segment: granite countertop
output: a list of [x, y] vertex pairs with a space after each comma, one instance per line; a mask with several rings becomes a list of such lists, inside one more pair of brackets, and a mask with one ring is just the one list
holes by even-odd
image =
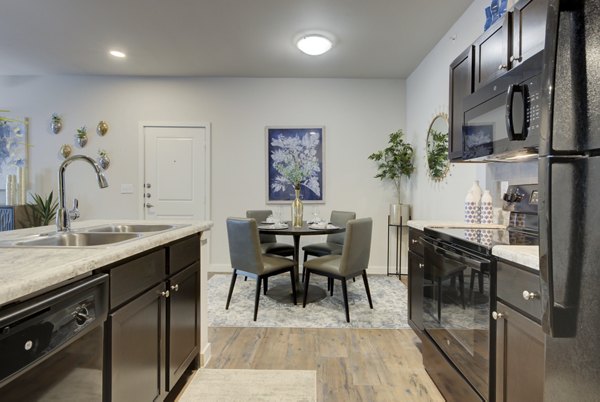
[[406, 223], [409, 227], [417, 229], [423, 231], [425, 227], [442, 228], [463, 228], [486, 229], [502, 229], [506, 228], [506, 225], [498, 224], [470, 224], [460, 221], [452, 221], [430, 220], [410, 220]]
[[[74, 230], [89, 227], [110, 224], [180, 224], [184, 226], [171, 230], [148, 235], [138, 239], [102, 247], [75, 248], [67, 247], [48, 248], [36, 247], [16, 247], [0, 248], [1, 257], [0, 262], [0, 306], [12, 301], [20, 299], [30, 294], [53, 286], [68, 280], [88, 273], [93, 270], [192, 234], [208, 230], [213, 226], [211, 221], [147, 221], [115, 219], [113, 220], [95, 220], [76, 222], [72, 225]], [[17, 239], [25, 236], [56, 231], [54, 226], [47, 226], [3, 232], [0, 233], [0, 241]]]
[[528, 246], [506, 245], [500, 245], [498, 246], [494, 246], [492, 250], [492, 254], [498, 257], [530, 268], [535, 270], [539, 270], [539, 246]]

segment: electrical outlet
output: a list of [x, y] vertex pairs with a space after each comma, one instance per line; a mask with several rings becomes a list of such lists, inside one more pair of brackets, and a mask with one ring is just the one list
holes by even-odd
[[121, 194], [132, 194], [133, 192], [133, 184], [121, 184]]

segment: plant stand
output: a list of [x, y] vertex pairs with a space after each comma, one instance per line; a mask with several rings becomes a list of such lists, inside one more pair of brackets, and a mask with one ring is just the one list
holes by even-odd
[[[388, 214], [387, 249], [387, 276], [393, 275], [398, 276], [399, 280], [401, 276], [401, 252], [402, 248], [401, 244], [402, 240], [402, 216], [400, 219], [400, 224], [398, 225], [390, 223], [390, 217]], [[395, 262], [394, 271], [390, 272], [390, 229], [395, 229], [396, 234], [395, 255]]]

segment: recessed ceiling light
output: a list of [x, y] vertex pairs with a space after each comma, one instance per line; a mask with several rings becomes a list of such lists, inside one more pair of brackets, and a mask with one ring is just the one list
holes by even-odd
[[330, 50], [333, 46], [333, 41], [325, 36], [318, 34], [305, 34], [298, 39], [296, 43], [297, 47], [304, 53], [312, 56], [316, 56], [321, 55], [325, 53]]
[[126, 54], [120, 51], [116, 50], [111, 50], [109, 51], [110, 55], [111, 55], [118, 58], [125, 58], [126, 56]]

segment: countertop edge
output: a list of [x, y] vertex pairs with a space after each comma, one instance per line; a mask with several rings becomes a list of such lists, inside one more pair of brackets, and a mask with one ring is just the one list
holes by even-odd
[[534, 246], [501, 245], [492, 247], [492, 254], [507, 261], [522, 265], [531, 269], [539, 271], [539, 246]]

